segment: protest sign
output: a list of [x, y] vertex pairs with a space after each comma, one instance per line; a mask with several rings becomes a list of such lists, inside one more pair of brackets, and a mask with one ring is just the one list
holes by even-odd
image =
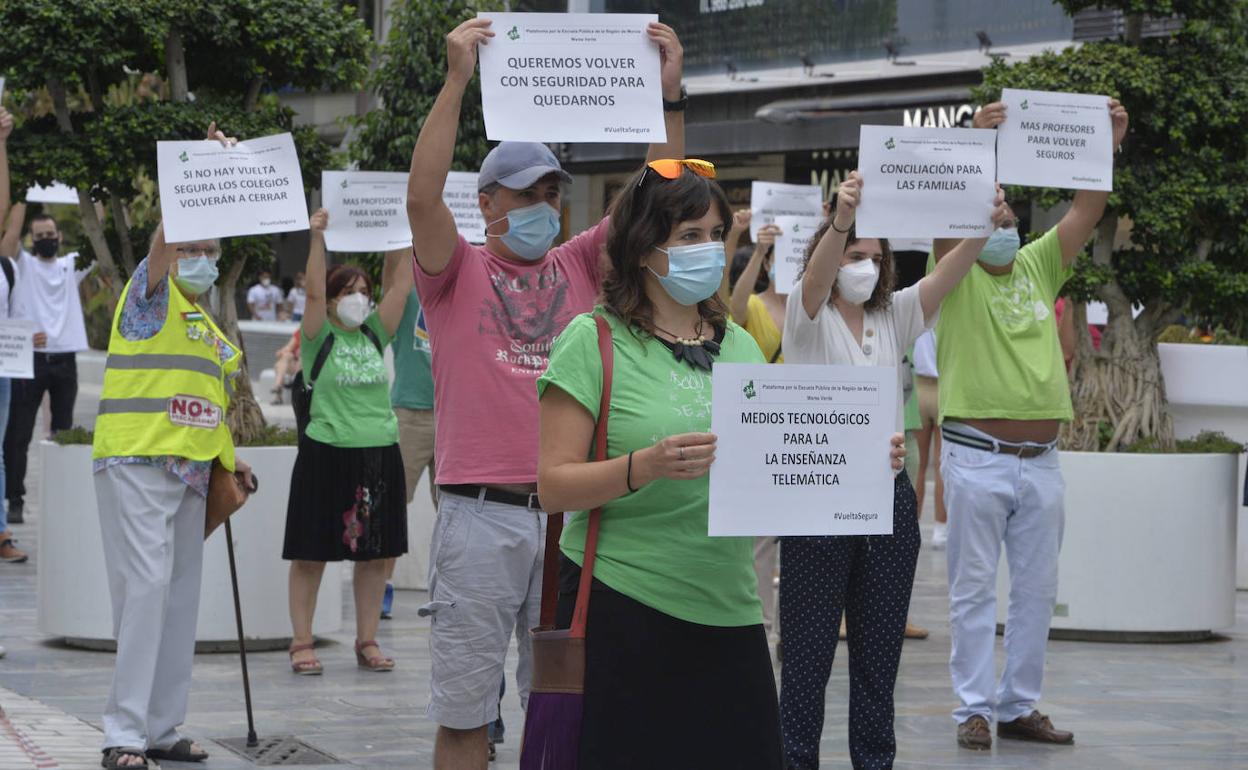
[[412, 239], [406, 209], [408, 174], [404, 172], [326, 171], [322, 175], [322, 192], [323, 204], [329, 213], [329, 224], [325, 232], [326, 247], [331, 251], [344, 252], [380, 252], [410, 247]]
[[1001, 101], [1007, 106], [1005, 122], [998, 127], [998, 180], [1003, 184], [1016, 184], [1029, 186], [1112, 191], [1113, 151], [1112, 125], [1107, 96], [1044, 92], [1003, 88]]
[[478, 173], [450, 171], [443, 192], [443, 201], [453, 214], [458, 232], [470, 243], [479, 244], [485, 243], [485, 224], [478, 202]]
[[27, 188], [24, 199], [29, 203], [39, 202], [45, 203], [77, 205], [79, 201], [76, 189], [55, 181], [49, 186], [33, 185]]
[[2, 319], [0, 323], [0, 377], [22, 379], [32, 379], [34, 375], [33, 368], [33, 346], [34, 326], [28, 321], [16, 319]]
[[720, 362], [713, 370], [712, 430], [718, 437], [716, 460], [710, 472], [709, 534], [752, 536], [892, 534], [894, 476], [888, 452], [897, 417], [897, 373], [894, 367], [740, 364]]
[[786, 216], [777, 216], [773, 222], [781, 231], [776, 238], [774, 247], [775, 289], [778, 293], [788, 294], [799, 280], [811, 239], [823, 220], [822, 216]]
[[477, 17], [491, 20], [495, 37], [479, 47], [483, 115], [488, 139], [547, 142], [617, 142], [660, 143], [666, 141], [658, 45], [647, 38], [646, 27], [659, 17], [644, 14], [482, 13]]
[[298, 158], [291, 134], [285, 133], [242, 142], [227, 148], [216, 141], [157, 141], [158, 178], [165, 237], [170, 244], [202, 239], [296, 231], [308, 229], [307, 209]]
[[857, 210], [855, 229], [858, 237], [964, 238], [991, 235], [996, 170], [995, 131], [990, 129], [930, 128], [864, 125], [860, 127], [859, 172], [863, 179], [862, 198]]
[[755, 181], [751, 185], [751, 212], [750, 235], [752, 240], [757, 241], [758, 231], [762, 226], [774, 223], [777, 216], [789, 216], [822, 217], [822, 189], [817, 185], [802, 185]]

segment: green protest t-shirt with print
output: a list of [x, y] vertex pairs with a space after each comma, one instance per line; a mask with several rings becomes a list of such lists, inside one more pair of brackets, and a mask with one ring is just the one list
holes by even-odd
[[[1061, 289], [1074, 270], [1064, 266], [1060, 241], [1055, 227], [1019, 250], [1010, 273], [992, 276], [977, 263], [943, 301], [936, 329], [938, 370], [940, 374], [939, 409], [941, 422], [951, 419], [1071, 420], [1073, 414], [1068, 382], [1053, 309]], [[929, 273], [934, 262], [929, 259]]]
[[[680, 620], [711, 626], [729, 627], [761, 624], [762, 618], [753, 563], [753, 538], [708, 536], [709, 478], [688, 480], [658, 479], [632, 494], [615, 499], [604, 506], [593, 576], [622, 594]], [[643, 449], [670, 435], [711, 431], [711, 374], [675, 360], [671, 350], [650, 336], [630, 331], [614, 316], [606, 313], [613, 330], [614, 372], [608, 428], [608, 458]], [[547, 371], [538, 380], [539, 398], [551, 384], [567, 392], [597, 419], [602, 385], [602, 370], [596, 323], [590, 314], [576, 316], [554, 342]], [[753, 338], [735, 323], [728, 324], [718, 362], [765, 363]], [[583, 559], [588, 516], [582, 512], [570, 514], [563, 530], [561, 550], [578, 565]]]
[[[303, 338], [301, 346], [302, 367], [306, 377], [311, 375], [317, 353], [329, 334], [336, 336], [333, 347], [315, 383], [307, 436], [319, 442], [342, 448], [390, 446], [398, 442], [397, 420], [390, 403], [388, 374], [382, 354], [361, 330], [345, 331], [326, 319], [315, 339]], [[365, 322], [376, 334], [383, 347], [391, 340], [375, 311]]]
[[434, 387], [431, 365], [431, 347], [427, 328], [417, 292], [413, 287], [406, 302], [403, 315], [393, 340], [395, 376], [390, 395], [392, 406], [416, 410], [428, 410], [434, 407]]

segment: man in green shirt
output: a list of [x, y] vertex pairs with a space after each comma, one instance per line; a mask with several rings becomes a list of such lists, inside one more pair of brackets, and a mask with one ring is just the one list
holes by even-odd
[[[1073, 744], [1073, 733], [1055, 729], [1049, 719], [1034, 708], [1041, 694], [1046, 644], [1057, 592], [1058, 558], [1064, 519], [1064, 486], [1055, 445], [1061, 422], [1072, 419], [1072, 408], [1053, 306], [1079, 255], [1103, 216], [1109, 193], [1080, 189], [1058, 225], [1021, 249], [995, 233], [974, 268], [945, 299], [936, 331], [938, 369], [941, 374], [939, 405], [944, 450], [941, 466], [949, 519], [947, 553], [952, 634], [951, 677], [961, 705], [954, 711], [959, 746], [982, 751], [991, 747], [990, 721], [996, 712], [998, 737], [1061, 744]], [[1009, 562], [1011, 586], [1005, 638], [1006, 665], [995, 689], [996, 574], [1003, 542]], [[993, 103], [976, 113], [975, 128], [993, 128], [1010, 119], [1002, 103]], [[1126, 110], [1115, 100], [1109, 100], [1115, 149], [1119, 147], [1129, 125]], [[938, 259], [948, 245], [936, 243]]]

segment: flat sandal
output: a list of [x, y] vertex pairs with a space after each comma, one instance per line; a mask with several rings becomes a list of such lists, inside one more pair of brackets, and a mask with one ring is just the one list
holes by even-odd
[[289, 650], [292, 670], [296, 675], [307, 676], [321, 675], [323, 672], [323, 667], [320, 661], [314, 656], [311, 660], [299, 661], [294, 661], [294, 655], [299, 652], [314, 650], [315, 643], [306, 643], [308, 644], [292, 645]]

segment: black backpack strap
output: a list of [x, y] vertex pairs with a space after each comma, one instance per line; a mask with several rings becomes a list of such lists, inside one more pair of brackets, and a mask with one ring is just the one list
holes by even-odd
[[11, 302], [13, 292], [15, 285], [15, 272], [12, 259], [8, 257], [0, 257], [0, 268], [3, 272], [8, 284], [8, 298]]
[[772, 364], [776, 363], [779, 358], [782, 354], [782, 342], [780, 345], [779, 343], [775, 352], [771, 357], [768, 363]]
[[313, 387], [329, 356], [335, 341], [335, 335], [331, 332], [326, 338], [318, 351], [312, 367], [311, 376], [305, 383], [309, 388]]
[[384, 347], [381, 342], [375, 331], [365, 323], [360, 329], [376, 348], [384, 357]]

